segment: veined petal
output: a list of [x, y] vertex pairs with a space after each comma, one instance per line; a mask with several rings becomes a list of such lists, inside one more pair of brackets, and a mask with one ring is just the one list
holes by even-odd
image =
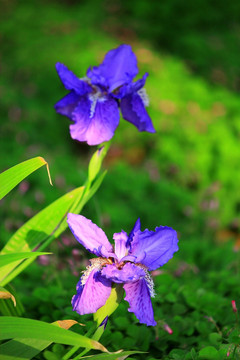
[[117, 103], [113, 98], [107, 97], [95, 100], [91, 100], [86, 96], [81, 98], [78, 104], [73, 113], [72, 120], [76, 123], [70, 126], [70, 131], [72, 138], [81, 141], [86, 141], [90, 145], [97, 145], [102, 143], [111, 139], [119, 123], [119, 119], [120, 117]]
[[148, 326], [155, 326], [156, 322], [154, 319], [154, 315], [149, 291], [146, 280], [144, 278], [132, 283], [123, 284], [124, 289], [126, 293], [125, 299], [129, 304], [130, 306], [128, 310], [129, 312], [133, 312], [138, 319], [140, 323], [144, 323]]
[[178, 251], [178, 245], [177, 232], [171, 228], [166, 226], [160, 226], [155, 229], [155, 231], [150, 231], [147, 229], [142, 232], [140, 231], [136, 232], [133, 238], [131, 245], [131, 250], [128, 255], [135, 255], [136, 257], [135, 263], [141, 262], [141, 264], [145, 265], [148, 269], [150, 271], [154, 270], [165, 264], [167, 262], [173, 257], [174, 252]]
[[60, 79], [67, 90], [73, 90], [79, 95], [83, 95], [87, 93], [92, 91], [91, 87], [84, 81], [80, 80], [73, 72], [68, 69], [65, 65], [58, 62], [57, 64], [56, 62], [56, 69], [58, 73]]
[[148, 114], [145, 108], [144, 102], [140, 95], [136, 92], [131, 94], [130, 94], [122, 98], [120, 105], [122, 113], [124, 119], [130, 122], [137, 127], [139, 131], [146, 131], [152, 133], [156, 132], [153, 126], [151, 119]]
[[72, 91], [56, 103], [54, 107], [56, 111], [57, 112], [61, 114], [70, 118], [72, 118], [72, 113], [77, 105], [79, 100], [80, 100], [80, 96], [73, 91]]
[[132, 82], [133, 78], [137, 75], [138, 71], [137, 64], [137, 60], [135, 54], [133, 53], [130, 45], [122, 44], [117, 48], [109, 51], [106, 55], [101, 65], [88, 70], [87, 75], [91, 80], [92, 84], [101, 85], [108, 88], [108, 92], [112, 92], [117, 88], [125, 84]]
[[140, 79], [135, 82], [123, 85], [118, 90], [113, 93], [113, 96], [119, 99], [121, 99], [126, 96], [130, 94], [134, 93], [140, 90], [145, 86], [146, 78], [147, 78], [149, 74], [147, 73], [145, 73], [141, 79]]
[[105, 256], [113, 251], [112, 246], [108, 240], [106, 235], [102, 229], [100, 228], [90, 220], [81, 215], [69, 213], [67, 217], [67, 221], [70, 228], [73, 234], [78, 241], [89, 251], [94, 254], [98, 256]]
[[109, 264], [102, 268], [101, 275], [112, 281], [116, 283], [125, 283], [134, 282], [140, 279], [141, 278], [145, 277], [146, 273], [143, 269], [131, 263], [126, 263], [123, 267], [122, 269], [118, 269], [115, 264]]
[[77, 294], [73, 296], [72, 301], [73, 311], [75, 311], [81, 315], [92, 313], [94, 313], [101, 307], [105, 304], [111, 292], [111, 281], [101, 276], [100, 271], [94, 268], [89, 275], [84, 285], [81, 284], [81, 278], [77, 286]]
[[123, 257], [127, 255], [128, 250], [126, 246], [127, 240], [128, 240], [128, 236], [126, 232], [123, 231], [119, 233], [114, 233], [113, 238], [115, 242], [115, 253], [117, 257], [119, 262], [120, 262]]

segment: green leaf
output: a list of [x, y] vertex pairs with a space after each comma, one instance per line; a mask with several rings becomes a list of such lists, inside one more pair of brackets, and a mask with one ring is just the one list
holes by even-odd
[[[33, 339], [24, 339], [16, 338], [5, 343], [0, 346], [0, 360], [29, 360], [33, 358], [43, 350], [53, 343], [49, 340]], [[69, 328], [77, 323], [75, 320], [65, 320], [61, 321], [57, 321], [52, 324], [58, 326], [65, 329], [69, 329]]]
[[16, 261], [32, 257], [37, 257], [43, 255], [48, 255], [52, 253], [44, 252], [23, 252], [21, 253], [17, 253], [5, 254], [7, 255], [0, 254], [0, 267], [1, 267]]
[[201, 350], [200, 349], [199, 355], [199, 359], [210, 360], [217, 360], [219, 359], [218, 352], [213, 346], [208, 346], [206, 347]]
[[[62, 233], [67, 227], [66, 217], [68, 212], [71, 211], [75, 204], [82, 196], [84, 188], [83, 187], [79, 187], [61, 197], [37, 214], [21, 227], [10, 239], [1, 252], [1, 254], [6, 254], [20, 252], [30, 252], [39, 245], [46, 245]], [[22, 260], [18, 260], [11, 264], [9, 264], [2, 268], [0, 278], [1, 284], [4, 285], [14, 278], [19, 272], [14, 276], [8, 276], [15, 267], [20, 264]], [[27, 263], [23, 268], [25, 268], [33, 260], [31, 259], [25, 261], [24, 265]], [[19, 271], [19, 267], [15, 270]]]
[[50, 184], [52, 185], [48, 164], [43, 157], [37, 157], [23, 162], [14, 166], [0, 174], [0, 200], [8, 193], [25, 178], [33, 172], [38, 169], [44, 165], [46, 165], [48, 173]]
[[105, 347], [96, 341], [90, 339], [86, 337], [65, 329], [41, 321], [23, 318], [2, 316], [4, 317], [0, 317], [0, 326], [1, 330], [0, 335], [0, 340], [13, 339], [11, 338], [28, 339], [37, 339], [46, 340], [52, 342], [59, 343], [67, 345], [76, 345], [93, 349], [97, 349], [103, 351], [107, 351]]
[[103, 360], [116, 360], [125, 359], [129, 356], [135, 354], [142, 354], [146, 352], [136, 351], [122, 351], [124, 352], [110, 353], [105, 354], [107, 353], [97, 355], [87, 356], [81, 357], [81, 359], [86, 359]]
[[0, 287], [0, 299], [11, 299], [14, 305], [15, 306], [16, 306], [16, 302], [15, 298], [9, 291], [2, 287]]
[[116, 310], [120, 303], [122, 299], [123, 295], [123, 288], [122, 284], [114, 284], [112, 288], [112, 289], [111, 293], [104, 306], [103, 306], [93, 315], [94, 319], [97, 323], [98, 327], [101, 324], [104, 319], [108, 316], [108, 317]]
[[90, 183], [95, 179], [101, 168], [102, 162], [108, 150], [109, 146], [108, 142], [106, 145], [101, 147], [95, 152], [91, 158], [88, 169], [88, 178]]

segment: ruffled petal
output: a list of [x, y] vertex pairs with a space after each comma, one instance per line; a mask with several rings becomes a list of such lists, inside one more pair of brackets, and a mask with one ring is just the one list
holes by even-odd
[[145, 279], [141, 279], [133, 283], [128, 283], [123, 286], [126, 293], [125, 299], [129, 304], [130, 306], [128, 310], [129, 312], [133, 312], [138, 319], [140, 323], [144, 323], [148, 326], [154, 326], [158, 323], [154, 320], [154, 315], [149, 290]]
[[145, 73], [142, 78], [133, 83], [126, 84], [122, 86], [116, 91], [113, 94], [113, 96], [119, 99], [121, 99], [126, 96], [130, 94], [134, 93], [140, 90], [145, 86], [146, 78], [147, 78], [149, 74], [147, 73]]
[[92, 91], [91, 87], [84, 81], [79, 79], [73, 72], [68, 69], [65, 65], [58, 62], [57, 64], [56, 62], [56, 69], [60, 79], [67, 90], [73, 90], [79, 95], [83, 95], [87, 93]]
[[82, 287], [81, 282], [81, 278], [77, 286], [77, 294], [73, 296], [72, 301], [73, 311], [75, 311], [81, 315], [92, 313], [94, 313], [101, 307], [105, 304], [111, 292], [111, 281], [101, 276], [100, 271], [94, 268], [89, 275], [86, 282]]
[[97, 145], [103, 142], [108, 141], [113, 137], [114, 132], [118, 126], [120, 117], [117, 102], [113, 99], [109, 97], [102, 98], [97, 100], [95, 99], [91, 100], [86, 96], [81, 98], [78, 104], [73, 113], [72, 119], [76, 124], [70, 125], [70, 129], [71, 137], [76, 140], [81, 141], [86, 141], [90, 145]]
[[144, 232], [139, 231], [134, 234], [133, 240], [131, 244], [131, 250], [128, 254], [136, 256], [135, 262], [138, 263], [139, 262], [146, 266], [149, 271], [155, 270], [170, 260], [173, 256], [174, 252], [178, 251], [178, 245], [177, 232], [171, 228], [166, 226], [160, 226], [155, 229], [155, 231], [149, 231], [147, 228]]
[[145, 108], [144, 102], [142, 98], [137, 92], [134, 93], [126, 96], [127, 97], [122, 98], [120, 105], [122, 113], [124, 119], [128, 121], [137, 127], [139, 131], [146, 131], [152, 133], [156, 132], [153, 126], [151, 119], [148, 114]]
[[126, 263], [123, 267], [122, 269], [118, 269], [115, 264], [107, 265], [102, 269], [101, 274], [103, 276], [112, 281], [116, 283], [125, 283], [134, 282], [140, 279], [141, 278], [145, 277], [146, 274], [144, 270], [138, 266], [135, 265], [131, 263]]
[[130, 45], [122, 44], [117, 48], [109, 51], [106, 55], [104, 59], [102, 64], [98, 66], [88, 70], [87, 75], [91, 80], [92, 84], [101, 85], [108, 88], [108, 92], [112, 92], [116, 89], [124, 84], [129, 84], [138, 73], [137, 60], [135, 54], [133, 53]]
[[54, 107], [56, 111], [62, 115], [72, 118], [72, 114], [80, 99], [80, 96], [73, 91], [72, 91], [56, 103]]
[[70, 228], [73, 234], [79, 243], [83, 245], [87, 250], [96, 255], [106, 257], [113, 252], [112, 246], [108, 240], [106, 235], [102, 229], [100, 228], [90, 220], [81, 215], [69, 213], [67, 217], [67, 221]]

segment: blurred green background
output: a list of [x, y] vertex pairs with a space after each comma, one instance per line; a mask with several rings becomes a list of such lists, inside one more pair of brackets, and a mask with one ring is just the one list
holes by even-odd
[[[172, 279], [165, 278], [166, 289], [160, 289], [165, 303], [169, 302], [157, 316], [166, 318], [176, 328], [174, 340], [165, 339], [160, 351], [167, 356], [174, 347], [182, 347], [183, 341], [188, 352], [191, 345], [204, 345], [195, 338], [206, 333], [195, 324], [192, 331], [180, 329], [171, 315], [171, 304], [184, 302], [185, 308], [175, 309], [172, 315], [177, 316], [188, 313], [189, 321], [198, 322], [192, 315], [194, 301], [189, 301], [188, 293], [194, 288], [196, 292], [203, 289], [213, 295], [211, 308], [207, 314], [215, 309], [217, 300], [213, 296], [220, 277], [226, 279], [218, 294], [223, 307], [216, 316], [223, 326], [227, 320], [221, 318], [222, 310], [231, 311], [229, 303], [233, 296], [239, 299], [239, 264], [237, 258], [240, 245], [240, 192], [239, 188], [240, 180], [240, 102], [239, 98], [240, 82], [240, 3], [236, 1], [226, 3], [203, 0], [190, 3], [179, 0], [150, 1], [144, 0], [121, 1], [99, 0], [77, 1], [29, 1], [0, 0], [0, 171], [4, 170], [22, 161], [38, 155], [43, 156], [49, 163], [54, 187], [49, 186], [45, 169], [41, 169], [24, 182], [1, 202], [0, 213], [2, 220], [0, 224], [1, 242], [5, 243], [12, 233], [25, 221], [58, 197], [85, 181], [88, 162], [95, 148], [71, 140], [69, 133], [69, 120], [55, 113], [53, 106], [66, 92], [55, 71], [55, 63], [59, 61], [65, 64], [80, 77], [84, 76], [89, 66], [99, 64], [107, 51], [123, 43], [131, 44], [138, 58], [139, 76], [149, 71], [146, 87], [150, 100], [149, 113], [157, 130], [157, 134], [139, 133], [135, 127], [123, 120], [116, 131], [111, 149], [104, 163], [108, 173], [99, 191], [82, 212], [103, 228], [111, 240], [113, 233], [121, 230], [130, 231], [137, 217], [141, 217], [143, 228], [153, 229], [160, 224], [171, 226], [179, 232], [180, 250], [168, 268], [172, 276], [182, 265], [187, 272], [186, 279], [176, 279], [180, 287], [185, 285], [185, 293], [176, 299], [176, 285], [172, 290], [174, 298], [166, 294]], [[76, 245], [69, 232], [65, 236], [70, 242], [68, 248], [54, 245], [60, 257], [51, 263], [51, 269], [79, 272], [82, 267], [83, 261], [69, 265], [70, 250]], [[32, 293], [31, 286], [41, 274], [40, 267], [34, 264], [31, 273], [25, 275], [29, 282], [23, 291]], [[77, 278], [71, 275], [60, 275], [68, 277], [68, 285], [58, 288], [59, 296], [68, 288], [70, 301]], [[47, 322], [53, 318], [42, 311], [40, 315], [32, 310], [32, 318], [46, 317]], [[33, 303], [37, 304], [43, 298], [37, 294]], [[29, 295], [25, 295], [25, 306], [29, 306]], [[65, 316], [64, 307], [56, 316]], [[22, 288], [23, 284], [18, 279], [15, 286]], [[184, 340], [179, 340], [178, 333], [184, 336]], [[198, 274], [198, 283], [195, 277], [195, 268]], [[49, 277], [49, 290], [53, 286]], [[228, 283], [230, 277], [235, 285]], [[210, 280], [209, 290], [205, 288]]]

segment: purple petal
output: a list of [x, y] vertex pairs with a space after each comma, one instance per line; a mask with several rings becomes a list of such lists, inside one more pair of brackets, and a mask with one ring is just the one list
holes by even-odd
[[135, 224], [128, 237], [128, 240], [126, 245], [128, 248], [131, 247], [131, 243], [133, 239], [134, 234], [138, 231], [141, 230], [141, 225], [140, 218], [138, 218]]
[[146, 275], [145, 271], [141, 268], [131, 263], [126, 263], [123, 267], [122, 269], [118, 269], [115, 264], [107, 265], [102, 269], [101, 274], [103, 276], [112, 281], [116, 283], [125, 283], [134, 282], [142, 278]]
[[56, 111], [57, 112], [61, 114], [70, 118], [72, 118], [72, 113], [77, 105], [79, 100], [80, 100], [80, 96], [78, 95], [73, 91], [72, 91], [56, 103], [54, 107]]
[[128, 301], [130, 306], [128, 310], [129, 312], [133, 312], [138, 319], [140, 323], [144, 323], [148, 326], [154, 326], [158, 323], [154, 320], [154, 315], [149, 290], [145, 279], [140, 279], [139, 281], [132, 283], [128, 283], [123, 286], [126, 293], [125, 301]]
[[79, 102], [73, 113], [72, 119], [76, 124], [70, 125], [70, 129], [71, 137], [79, 141], [86, 141], [90, 145], [97, 145], [109, 140], [113, 137], [114, 132], [118, 126], [120, 117], [117, 102], [113, 99], [109, 97], [102, 99], [96, 100], [96, 102], [92, 101], [87, 97], [82, 97]]
[[117, 90], [119, 91], [115, 91], [113, 94], [113, 96], [119, 99], [121, 99], [126, 96], [134, 93], [138, 91], [144, 87], [145, 86], [146, 78], [148, 77], [148, 73], [145, 73], [142, 78], [133, 83], [128, 84], [124, 85]]
[[140, 95], [136, 92], [135, 93], [128, 95], [122, 99], [120, 105], [122, 113], [124, 119], [130, 122], [137, 127], [139, 131], [146, 131], [152, 133], [156, 132], [153, 126], [151, 119], [148, 114], [145, 108], [145, 106], [143, 100]]
[[116, 255], [119, 262], [120, 262], [123, 257], [127, 254], [128, 250], [126, 246], [127, 240], [128, 240], [128, 236], [126, 232], [123, 231], [119, 233], [114, 233], [113, 238], [115, 242], [115, 251], [114, 251]]
[[83, 216], [69, 213], [67, 217], [67, 221], [70, 228], [72, 232], [75, 237], [87, 250], [96, 255], [105, 257], [112, 253], [113, 249], [104, 232], [104, 231], [91, 221]]
[[111, 292], [111, 281], [101, 276], [100, 272], [96, 269], [93, 269], [89, 275], [86, 282], [82, 287], [81, 282], [81, 278], [77, 286], [77, 294], [73, 296], [72, 301], [73, 311], [75, 311], [81, 315], [92, 313], [94, 313], [101, 307], [105, 304]]
[[160, 226], [155, 229], [155, 232], [147, 229], [142, 232], [138, 231], [134, 236], [133, 240], [131, 244], [131, 250], [128, 254], [137, 256], [135, 262], [139, 262], [146, 266], [150, 272], [151, 271], [154, 270], [165, 264], [170, 259], [173, 257], [174, 252], [178, 251], [178, 245], [177, 232], [171, 228], [164, 226]]
[[107, 53], [101, 65], [88, 70], [87, 75], [91, 80], [92, 84], [101, 85], [109, 88], [109, 92], [113, 92], [117, 88], [125, 84], [132, 82], [133, 78], [137, 75], [138, 71], [137, 64], [137, 60], [135, 54], [133, 53], [130, 45], [123, 44], [117, 48], [112, 50]]
[[83, 95], [87, 93], [92, 91], [92, 89], [86, 82], [79, 79], [73, 72], [68, 69], [65, 65], [58, 62], [57, 64], [56, 62], [56, 69], [61, 80], [67, 90], [73, 90], [79, 95]]

